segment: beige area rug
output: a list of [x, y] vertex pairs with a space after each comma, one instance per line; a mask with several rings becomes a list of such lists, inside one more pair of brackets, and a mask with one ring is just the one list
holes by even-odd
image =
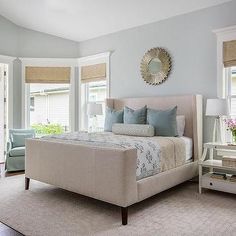
[[108, 204], [38, 182], [32, 180], [29, 192], [24, 190], [24, 175], [0, 179], [0, 221], [14, 228], [25, 235], [54, 236], [105, 235], [111, 236], [116, 235], [122, 236], [135, 235], [146, 235], [144, 236], [163, 235], [236, 235], [236, 195], [212, 191], [206, 191], [200, 196], [197, 191], [198, 185], [195, 183], [188, 182], [171, 189], [135, 205], [129, 208], [129, 223], [126, 227], [121, 225], [121, 219], [119, 207]]

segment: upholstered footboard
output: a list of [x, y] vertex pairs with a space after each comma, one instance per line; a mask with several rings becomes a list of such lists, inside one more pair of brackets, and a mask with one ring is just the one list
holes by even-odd
[[37, 180], [46, 183], [87, 196], [123, 207], [122, 210], [122, 216], [124, 216], [126, 212], [124, 208], [138, 201], [136, 174], [137, 151], [134, 149], [122, 149], [98, 147], [75, 144], [63, 143], [39, 140], [35, 139], [26, 140], [26, 162], [25, 166], [26, 186], [27, 190], [29, 187], [29, 179]]

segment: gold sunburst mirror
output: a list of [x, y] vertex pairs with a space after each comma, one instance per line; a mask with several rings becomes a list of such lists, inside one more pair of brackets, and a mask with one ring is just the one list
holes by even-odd
[[166, 50], [162, 48], [157, 47], [151, 49], [146, 52], [142, 59], [141, 64], [141, 74], [145, 82], [152, 85], [157, 85], [163, 83], [167, 78], [170, 72], [171, 68], [171, 58], [169, 54]]

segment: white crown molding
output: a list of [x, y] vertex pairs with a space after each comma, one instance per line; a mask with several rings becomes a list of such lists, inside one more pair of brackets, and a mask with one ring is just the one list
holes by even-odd
[[81, 64], [81, 63], [85, 63], [98, 60], [105, 58], [109, 58], [111, 54], [111, 52], [109, 51], [107, 52], [97, 54], [84, 57], [78, 58], [78, 63]]
[[20, 57], [22, 58], [18, 58], [22, 63], [25, 66], [29, 65], [30, 66], [65, 66], [77, 66], [77, 58], [30, 58]]
[[230, 34], [235, 31], [236, 33], [236, 25], [232, 26], [231, 26], [223, 28], [213, 30], [212, 32], [216, 34], [216, 35], [229, 34]]
[[16, 59], [18, 58], [4, 55], [0, 55], [0, 63], [11, 63]]

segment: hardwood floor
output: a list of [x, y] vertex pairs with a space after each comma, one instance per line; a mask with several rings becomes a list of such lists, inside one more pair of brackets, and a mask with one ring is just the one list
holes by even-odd
[[[23, 234], [22, 234], [10, 227], [6, 225], [1, 222], [0, 223], [0, 236], [23, 236]], [[7, 172], [2, 173], [2, 175], [0, 175], [0, 178], [6, 178], [12, 176], [24, 174], [24, 171], [20, 171], [22, 172], [11, 172], [7, 173]]]
[[18, 175], [24, 174], [26, 172], [22, 171], [18, 171], [20, 172], [7, 172], [3, 173], [3, 177], [8, 177]]
[[22, 236], [24, 235], [20, 233], [4, 224], [0, 222], [0, 236]]

